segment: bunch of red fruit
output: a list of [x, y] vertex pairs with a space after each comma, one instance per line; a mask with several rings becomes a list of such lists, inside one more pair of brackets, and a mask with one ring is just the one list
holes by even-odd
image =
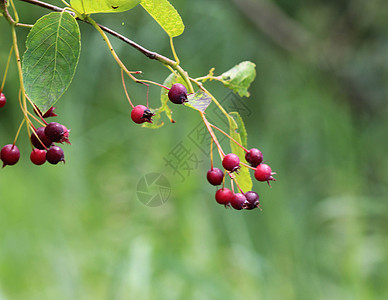
[[[30, 155], [30, 161], [36, 165], [42, 165], [47, 161], [52, 164], [57, 164], [60, 162], [64, 162], [64, 153], [63, 149], [55, 144], [64, 142], [70, 144], [69, 139], [69, 130], [62, 124], [55, 122], [51, 122], [41, 127], [33, 129], [30, 139], [33, 149]], [[7, 165], [14, 165], [20, 160], [20, 152], [18, 148], [15, 144], [7, 144], [1, 149], [0, 158], [3, 163], [3, 168]], [[42, 115], [39, 109], [35, 108], [35, 113], [43, 118], [57, 116], [54, 112], [55, 107], [51, 107], [46, 113]]]
[[[216, 201], [226, 207], [230, 206], [237, 210], [248, 209], [246, 210], [251, 210], [260, 206], [259, 195], [253, 191], [244, 192], [240, 189], [240, 193], [235, 193], [231, 190], [223, 186], [223, 187], [216, 192], [215, 197]], [[268, 165], [263, 163], [263, 156], [261, 151], [255, 148], [253, 148], [246, 152], [245, 159], [255, 170], [254, 176], [258, 181], [267, 182], [275, 180], [273, 176], [275, 174]], [[238, 172], [240, 165], [240, 158], [235, 154], [231, 153], [224, 156], [222, 163], [225, 170], [230, 173]], [[221, 185], [224, 181], [224, 172], [218, 168], [211, 168], [207, 173], [207, 179], [209, 183], [216, 186]]]

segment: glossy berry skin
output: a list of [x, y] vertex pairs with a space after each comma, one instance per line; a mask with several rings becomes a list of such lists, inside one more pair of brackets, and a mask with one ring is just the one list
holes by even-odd
[[35, 135], [34, 133], [31, 133], [31, 137], [30, 138], [32, 143], [34, 147], [41, 150], [45, 149], [45, 147], [48, 148], [51, 146], [52, 142], [45, 134], [45, 127], [40, 127], [36, 129], [36, 133], [37, 135], [44, 145], [44, 147]]
[[230, 203], [233, 208], [237, 210], [239, 210], [243, 209], [246, 204], [247, 200], [247, 199], [244, 194], [240, 193], [235, 193], [232, 198]]
[[64, 129], [62, 125], [56, 122], [51, 122], [45, 127], [45, 131], [44, 132], [47, 138], [48, 138], [53, 142], [59, 142], [62, 138], [64, 134]]
[[260, 202], [259, 201], [259, 196], [256, 192], [252, 191], [249, 191], [244, 194], [247, 200], [246, 206], [245, 208], [249, 210], [259, 207]]
[[222, 164], [225, 169], [231, 172], [237, 171], [239, 168], [240, 160], [238, 156], [236, 154], [230, 153], [223, 158]]
[[30, 155], [30, 161], [36, 165], [41, 165], [45, 163], [46, 161], [46, 151], [44, 150], [37, 149], [33, 149]]
[[6, 98], [4, 94], [2, 93], [0, 93], [0, 108], [4, 107], [6, 103]]
[[272, 176], [273, 174], [271, 168], [266, 164], [261, 164], [256, 167], [256, 169], [254, 175], [257, 180], [260, 181], [264, 182], [265, 181], [269, 182], [271, 180], [275, 180]]
[[247, 162], [250, 163], [251, 166], [256, 167], [263, 161], [263, 155], [261, 151], [255, 148], [251, 148], [246, 154], [245, 157]]
[[216, 185], [220, 185], [223, 181], [224, 175], [223, 171], [218, 168], [212, 168], [214, 169], [210, 169], [207, 173], [207, 179], [209, 183], [216, 186]]
[[178, 83], [174, 83], [168, 93], [168, 97], [170, 100], [172, 102], [176, 104], [182, 104], [185, 102], [187, 102], [187, 91], [186, 87], [182, 84]]
[[3, 162], [3, 167], [5, 167], [7, 165], [13, 165], [17, 163], [19, 161], [20, 157], [20, 152], [17, 146], [12, 144], [6, 144], [1, 150], [0, 154], [0, 158]]
[[140, 124], [144, 123], [145, 122], [152, 123], [152, 119], [151, 119], [154, 114], [146, 107], [142, 105], [136, 105], [138, 106], [134, 107], [131, 113], [131, 118], [135, 123]]
[[230, 189], [226, 188], [222, 188], [216, 191], [215, 198], [218, 203], [227, 206], [225, 205], [229, 205], [233, 197], [233, 193]]
[[47, 151], [46, 156], [47, 161], [52, 164], [57, 164], [62, 161], [64, 161], [64, 153], [63, 149], [57, 146], [53, 146]]

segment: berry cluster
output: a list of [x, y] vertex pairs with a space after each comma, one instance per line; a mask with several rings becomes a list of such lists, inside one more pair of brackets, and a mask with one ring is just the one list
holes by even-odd
[[[259, 195], [253, 191], [248, 191], [244, 193], [237, 184], [240, 193], [235, 193], [233, 189], [233, 172], [237, 173], [241, 167], [240, 158], [235, 154], [231, 153], [224, 156], [222, 161], [222, 165], [225, 170], [224, 173], [221, 169], [212, 167], [207, 173], [207, 179], [210, 184], [217, 186], [223, 184], [222, 188], [217, 190], [215, 196], [216, 201], [226, 207], [230, 206], [236, 210], [240, 210], [244, 209], [249, 210], [260, 207]], [[263, 156], [261, 151], [255, 148], [248, 150], [245, 149], [246, 153], [245, 158], [250, 165], [241, 164], [255, 170], [254, 175], [257, 180], [263, 182], [268, 182], [276, 179], [272, 176], [275, 174], [268, 165], [263, 163]], [[225, 172], [232, 178], [232, 191], [224, 186], [224, 182]]]
[[[55, 122], [48, 123], [44, 120], [45, 118], [57, 116], [54, 112], [55, 107], [51, 107], [46, 113], [42, 114], [38, 108], [34, 107], [35, 112], [42, 120], [45, 126], [37, 128], [31, 125], [32, 132], [30, 137], [30, 141], [33, 148], [30, 157], [31, 162], [37, 165], [42, 165], [47, 161], [52, 164], [57, 164], [60, 162], [64, 162], [64, 153], [63, 149], [54, 143], [66, 143], [70, 144], [69, 139], [69, 130], [62, 124]], [[20, 160], [20, 152], [18, 148], [15, 144], [17, 138], [15, 138], [15, 142], [12, 144], [7, 144], [1, 149], [0, 156], [3, 163], [3, 168], [7, 165], [14, 165]], [[0, 108], [1, 104], [6, 102], [4, 94], [1, 92], [0, 99]]]

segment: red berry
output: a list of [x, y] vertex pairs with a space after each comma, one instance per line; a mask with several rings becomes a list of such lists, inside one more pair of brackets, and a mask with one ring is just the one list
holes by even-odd
[[6, 98], [5, 96], [1, 91], [0, 96], [0, 108], [4, 107], [6, 103]]
[[16, 164], [19, 160], [20, 156], [20, 152], [17, 146], [12, 144], [6, 144], [1, 150], [0, 154], [0, 158], [3, 162], [3, 167], [5, 167], [7, 165], [12, 165]]
[[[36, 134], [32, 133], [30, 138], [32, 143], [35, 148], [42, 150], [51, 146], [52, 142], [45, 134], [45, 127], [40, 127], [36, 129]], [[41, 143], [36, 136], [36, 135], [37, 135], [41, 141]], [[42, 144], [43, 142], [43, 146]]]
[[44, 132], [47, 138], [48, 138], [53, 142], [59, 142], [63, 137], [64, 133], [64, 129], [62, 125], [56, 122], [51, 122], [45, 127], [45, 131]]
[[258, 165], [255, 171], [254, 175], [257, 180], [260, 181], [264, 182], [265, 181], [269, 182], [271, 180], [276, 180], [271, 176], [274, 174], [271, 169], [267, 164], [261, 164], [259, 165]]
[[237, 210], [242, 210], [247, 201], [247, 199], [244, 194], [240, 193], [235, 193], [232, 198], [230, 203], [233, 208]]
[[142, 105], [136, 105], [138, 106], [134, 107], [131, 113], [131, 117], [134, 122], [138, 124], [144, 123], [145, 122], [152, 123], [152, 119], [151, 119], [154, 114], [146, 107]]
[[230, 153], [223, 158], [222, 164], [225, 169], [231, 172], [237, 171], [239, 168], [240, 159], [239, 158], [236, 154]]
[[57, 146], [53, 146], [47, 151], [46, 156], [47, 161], [52, 164], [57, 164], [61, 161], [64, 161], [64, 153], [63, 149]]
[[174, 83], [168, 93], [169, 100], [176, 104], [182, 104], [185, 102], [187, 102], [187, 91], [186, 87], [182, 84], [178, 83]]
[[219, 168], [212, 168], [214, 169], [210, 169], [207, 173], [207, 179], [209, 182], [211, 184], [217, 186], [215, 185], [219, 185], [223, 182], [224, 174]]
[[246, 210], [247, 209], [249, 210], [259, 207], [260, 203], [259, 200], [259, 196], [256, 192], [252, 191], [249, 191], [244, 194], [247, 200]]
[[41, 165], [45, 163], [46, 161], [46, 151], [44, 150], [37, 149], [33, 149], [30, 155], [30, 161], [36, 165]]
[[263, 161], [263, 155], [261, 151], [255, 148], [251, 148], [246, 154], [245, 157], [247, 162], [251, 164], [251, 166], [256, 167]]
[[231, 201], [233, 196], [233, 192], [227, 188], [222, 188], [216, 191], [215, 198], [218, 203], [224, 205], [228, 205]]

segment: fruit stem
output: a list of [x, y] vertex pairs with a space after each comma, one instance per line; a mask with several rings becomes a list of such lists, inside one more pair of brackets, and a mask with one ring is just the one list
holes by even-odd
[[246, 152], [248, 152], [248, 150], [244, 147], [228, 134], [216, 126], [210, 123], [209, 123], [211, 127], [215, 128], [216, 129], [226, 136], [231, 140], [237, 145], [241, 148]]
[[150, 80], [139, 80], [137, 81], [151, 84], [158, 86], [167, 90], [169, 90], [171, 89], [161, 84], [154, 82]]
[[222, 148], [219, 143], [216, 136], [215, 135], [210, 125], [210, 124], [206, 118], [203, 112], [200, 112], [202, 119], [209, 132], [221, 155], [221, 160], [225, 154], [222, 149]]
[[180, 61], [176, 53], [173, 41], [173, 37], [170, 37], [170, 43], [171, 49], [177, 66], [178, 65], [180, 64]]
[[8, 58], [6, 68], [5, 70], [3, 79], [2, 84], [0, 88], [0, 93], [2, 92], [4, 87], [8, 71], [10, 63], [10, 60], [12, 56], [13, 50], [13, 46], [11, 46], [11, 48]]
[[253, 170], [255, 170], [257, 169], [253, 167], [240, 161], [240, 165], [241, 164], [244, 166]]
[[126, 96], [129, 102], [129, 103], [133, 109], [135, 107], [130, 99], [130, 97], [129, 96], [126, 88], [124, 76], [123, 69], [121, 69], [121, 74], [123, 86], [125, 93]]
[[19, 127], [14, 140], [13, 143], [13, 145], [15, 145], [21, 130], [22, 126], [24, 125], [25, 119], [23, 119]]
[[211, 166], [211, 170], [213, 170], [213, 139], [211, 139], [210, 148], [210, 152]]

